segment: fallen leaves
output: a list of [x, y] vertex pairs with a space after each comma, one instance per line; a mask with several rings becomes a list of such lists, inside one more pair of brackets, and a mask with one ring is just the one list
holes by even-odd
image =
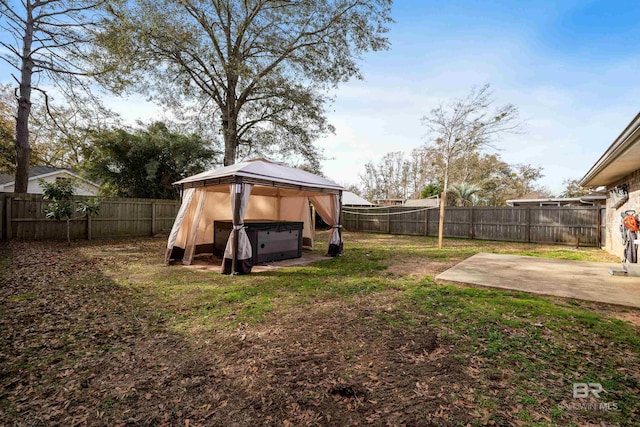
[[[482, 352], [487, 331], [478, 328], [476, 341], [457, 335], [454, 326], [437, 324], [444, 316], [436, 311], [430, 318], [414, 306], [406, 305], [401, 293], [390, 291], [345, 299], [331, 299], [276, 310], [262, 323], [240, 323], [192, 333], [178, 333], [172, 329], [173, 302], [134, 286], [127, 271], [130, 266], [151, 275], [146, 267], [160, 261], [163, 242], [142, 239], [138, 242], [117, 241], [89, 243], [69, 249], [55, 242], [11, 242], [8, 248], [0, 249], [0, 258], [12, 260], [0, 275], [0, 418], [9, 424], [114, 426], [121, 425], [198, 426], [219, 425], [518, 425], [554, 423], [550, 409], [566, 396], [568, 375], [563, 366], [576, 367], [576, 376], [603, 362], [592, 354], [601, 346], [618, 362], [617, 375], [628, 380], [628, 389], [637, 391], [637, 353], [602, 339], [587, 343], [594, 336], [577, 328], [556, 333], [549, 322], [532, 324], [544, 339], [558, 344], [558, 366], [549, 366], [526, 378], [521, 373], [533, 366], [546, 366], [545, 356], [525, 346], [512, 354], [518, 358], [511, 365], [499, 356], [488, 358]], [[496, 324], [500, 339], [528, 342], [529, 332]], [[544, 386], [545, 393], [528, 393], [526, 402], [519, 393]], [[580, 365], [566, 362], [580, 352]], [[588, 416], [573, 414], [578, 422], [588, 423]], [[522, 422], [523, 413], [532, 421]]]

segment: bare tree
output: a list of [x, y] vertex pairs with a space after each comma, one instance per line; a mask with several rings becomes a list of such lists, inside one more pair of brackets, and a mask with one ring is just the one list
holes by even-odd
[[566, 179], [562, 181], [565, 187], [563, 191], [558, 197], [564, 197], [568, 198], [579, 197], [585, 196], [595, 189], [591, 188], [587, 188], [579, 186], [580, 179]]
[[89, 40], [92, 27], [96, 25], [97, 16], [92, 13], [106, 0], [24, 0], [18, 1], [0, 0], [0, 27], [9, 37], [0, 41], [0, 45], [5, 49], [0, 58], [15, 69], [13, 77], [19, 87], [16, 91], [17, 107], [15, 136], [16, 156], [15, 192], [23, 192], [27, 191], [29, 161], [31, 150], [29, 135], [29, 120], [32, 104], [32, 91], [36, 90], [44, 95], [45, 103], [48, 102], [48, 94], [37, 84], [42, 81], [61, 80], [89, 74], [85, 66], [83, 48]]
[[437, 150], [442, 156], [444, 165], [443, 190], [440, 209], [439, 236], [438, 247], [442, 249], [442, 243], [444, 220], [444, 209], [449, 182], [450, 167], [456, 160], [481, 149], [491, 147], [496, 138], [505, 133], [517, 133], [522, 129], [522, 123], [518, 118], [518, 110], [514, 105], [494, 106], [494, 101], [489, 85], [487, 84], [478, 89], [474, 87], [465, 98], [455, 99], [446, 103], [442, 103], [421, 120], [428, 130], [429, 144]]
[[209, 123], [215, 123], [224, 139], [224, 165], [234, 164], [239, 154], [299, 153], [309, 164], [318, 163], [318, 154], [313, 142], [318, 136], [333, 130], [325, 118], [324, 107], [329, 100], [326, 90], [353, 77], [360, 77], [357, 61], [364, 52], [387, 49], [386, 26], [389, 20], [391, 0], [310, 0], [302, 1], [256, 0], [131, 0], [111, 9], [112, 16], [110, 28], [100, 39], [108, 54], [102, 58], [114, 60], [121, 70], [110, 83], [132, 85], [169, 105], [178, 106], [197, 100], [199, 108], [209, 113]]
[[398, 198], [402, 199], [419, 198], [424, 187], [432, 180], [434, 175], [430, 157], [430, 150], [414, 149], [407, 156], [403, 151], [386, 153], [376, 164], [370, 161], [364, 165], [365, 171], [359, 176], [363, 194], [371, 200], [376, 199]]
[[97, 99], [80, 91], [68, 99], [66, 105], [60, 105], [52, 103], [47, 107], [43, 105], [32, 109], [30, 129], [32, 150], [40, 163], [50, 166], [81, 169], [91, 149], [91, 140], [94, 134], [106, 131], [116, 127], [120, 124], [120, 117], [108, 109]]

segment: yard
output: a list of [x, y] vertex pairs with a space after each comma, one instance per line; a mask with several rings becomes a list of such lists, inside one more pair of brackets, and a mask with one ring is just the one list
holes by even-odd
[[[71, 249], [57, 242], [13, 242], [0, 248], [0, 420], [8, 425], [178, 425], [182, 426], [243, 425], [446, 425], [640, 425], [640, 312], [629, 309], [520, 293], [435, 284], [433, 276], [479, 251], [595, 261], [618, 261], [596, 249], [446, 239], [446, 248], [438, 251], [434, 238], [346, 233], [344, 256], [315, 264], [235, 277], [162, 264], [165, 239], [108, 240], [75, 243]], [[600, 383], [606, 392], [598, 398], [574, 399], [572, 383]], [[327, 235], [319, 235], [317, 252], [322, 252]]]

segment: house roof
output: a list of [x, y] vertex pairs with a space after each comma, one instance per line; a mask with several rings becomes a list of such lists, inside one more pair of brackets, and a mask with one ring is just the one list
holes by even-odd
[[372, 203], [354, 193], [348, 191], [344, 191], [342, 195], [342, 205], [359, 206], [374, 206]]
[[581, 197], [563, 198], [527, 198], [506, 200], [506, 204], [509, 206], [513, 206], [515, 204], [536, 204], [540, 205], [547, 204], [566, 204], [575, 203], [590, 204], [597, 201], [605, 201], [607, 197], [605, 193], [594, 192]]
[[581, 180], [580, 185], [585, 187], [606, 186], [611, 185], [625, 176], [639, 169], [640, 169], [640, 113], [638, 113], [611, 145], [591, 168]]
[[405, 201], [404, 206], [411, 207], [435, 207], [439, 206], [439, 197], [435, 196], [430, 198], [418, 199], [410, 199]]
[[[29, 170], [28, 176], [31, 178], [65, 169], [46, 166], [32, 166]], [[0, 172], [0, 184], [12, 183], [15, 179], [15, 175], [7, 173]]]
[[300, 187], [332, 191], [336, 193], [344, 188], [336, 183], [320, 176], [295, 168], [287, 166], [285, 164], [264, 159], [256, 159], [249, 161], [235, 164], [208, 171], [177, 181], [173, 184], [187, 187], [217, 185], [232, 182], [235, 177], [242, 177], [245, 182], [284, 188], [296, 188]]
[[[70, 169], [45, 166], [37, 165], [39, 166], [31, 166], [29, 169], [28, 176], [29, 180], [37, 178], [48, 176], [56, 173], [57, 172], [63, 171], [87, 183], [99, 188], [101, 186], [94, 182], [88, 180], [78, 175]], [[15, 183], [15, 175], [0, 172], [0, 186], [11, 184]]]
[[0, 173], [0, 185], [14, 181], [14, 177], [15, 178], [13, 175], [1, 172]]

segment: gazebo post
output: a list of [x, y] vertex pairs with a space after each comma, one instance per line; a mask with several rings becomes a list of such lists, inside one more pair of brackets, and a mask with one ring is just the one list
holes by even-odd
[[[343, 191], [339, 189], [339, 198], [338, 200], [339, 204], [339, 208], [338, 225], [339, 225], [338, 229], [340, 244], [342, 244], [342, 201]], [[339, 251], [340, 254], [342, 251], [340, 246]]]
[[236, 177], [235, 189], [234, 194], [235, 199], [233, 217], [232, 224], [233, 222], [233, 229], [234, 243], [232, 249], [232, 258], [231, 275], [235, 275], [237, 273], [236, 270], [238, 251], [239, 237], [239, 231], [236, 227], [240, 222], [240, 208], [242, 192], [242, 177]]

